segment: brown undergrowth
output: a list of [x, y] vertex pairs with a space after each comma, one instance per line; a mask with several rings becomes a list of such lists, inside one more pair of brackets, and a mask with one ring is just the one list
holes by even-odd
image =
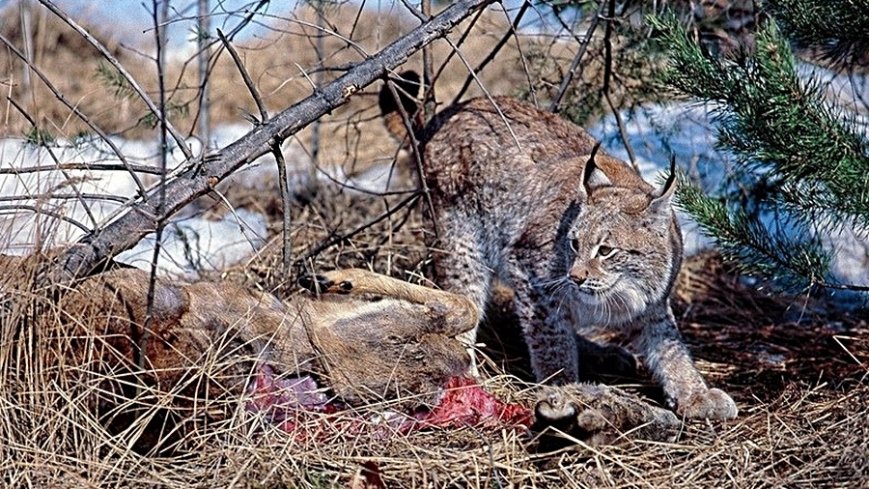
[[[363, 464], [376, 472], [389, 487], [856, 487], [867, 480], [869, 423], [869, 369], [869, 327], [864, 319], [831, 310], [817, 299], [773, 297], [750, 288], [714, 255], [690, 259], [683, 271], [676, 298], [679, 321], [706, 378], [738, 400], [740, 417], [729, 423], [689, 422], [675, 444], [632, 440], [629, 433], [619, 445], [595, 449], [582, 444], [541, 442], [527, 432], [472, 428], [401, 433], [384, 431], [375, 416], [390, 408], [387, 402], [338, 415], [337, 419], [362, 420], [367, 429], [347, 431], [333, 416], [328, 422], [315, 415], [305, 420], [294, 433], [285, 433], [258, 415], [246, 411], [241, 400], [202, 401], [197, 414], [171, 413], [186, 422], [184, 432], [168, 441], [174, 449], [143, 454], [135, 445], [171, 407], [171, 392], [143, 392], [109, 416], [133, 409], [137, 414], [119, 429], [94, 416], [92, 400], [99, 392], [102, 374], [65, 361], [64, 346], [84, 333], [58, 329], [56, 320], [38, 325], [31, 320], [34, 307], [51, 316], [58, 313], [40, 292], [4, 286], [0, 359], [0, 472], [8, 487], [346, 487]], [[394, 211], [395, 203], [405, 198], [361, 197], [326, 188], [310, 205], [295, 208], [293, 242], [297, 264], [289, 277], [280, 272], [279, 237], [253, 260], [224, 272], [222, 278], [272, 290], [283, 296], [295, 293], [294, 278], [303, 271], [362, 265], [402, 278], [425, 283], [426, 255], [421, 236], [427, 232], [419, 213], [420, 203]], [[534, 387], [522, 380], [521, 346], [505, 341], [518, 335], [501, 333], [501, 344], [490, 339], [484, 386], [508, 401], [531, 402]], [[500, 329], [509, 328], [509, 314], [492, 309], [489, 323]], [[643, 377], [629, 381], [653, 400], [657, 394]], [[366, 228], [368, 223], [389, 212], [389, 216]], [[344, 240], [347, 230], [364, 229]]]
[[[131, 378], [132, 398], [97, 416], [94, 406], [112, 372], [98, 371], [68, 361], [67, 350], [73, 342], [92, 341], [86, 318], [76, 318], [77, 327], [63, 327], [51, 294], [28, 287], [33, 270], [0, 264], [0, 487], [22, 487], [321, 488], [349, 486], [363, 465], [378, 474], [387, 487], [861, 487], [869, 478], [869, 323], [855, 313], [837, 312], [818, 298], [773, 296], [749, 286], [715, 256], [699, 256], [686, 262], [675, 297], [677, 319], [705, 377], [737, 399], [741, 416], [729, 423], [690, 422], [675, 443], [644, 442], [626, 436], [622, 444], [601, 448], [539, 440], [524, 431], [466, 429], [417, 431], [406, 435], [383, 430], [377, 417], [391, 407], [385, 402], [324, 419], [312, 414], [292, 433], [284, 432], [261, 416], [245, 410], [242, 399], [197, 400], [196, 410], [179, 411], [171, 400], [178, 392], [143, 389]], [[356, 265], [429, 286], [424, 235], [430, 232], [421, 215], [426, 202], [409, 194], [364, 197], [326, 184], [309, 204], [292, 207], [292, 268], [288, 275], [281, 269], [280, 204], [276, 185], [255, 189], [227, 188], [225, 197], [236, 206], [250, 206], [269, 215], [271, 241], [258, 255], [213, 277], [268, 290], [284, 298], [298, 292], [294, 281], [302, 273]], [[296, 63], [309, 69], [313, 59], [291, 59], [311, 50], [287, 48], [309, 41], [310, 32], [291, 22], [296, 30], [240, 49], [270, 108], [283, 107], [311, 92]], [[139, 138], [150, 135], [146, 127], [125, 131], [143, 113], [134, 101], [124, 105], [103, 96], [106, 89], [94, 76], [98, 62], [82, 45], [53, 59], [36, 57], [53, 77], [71, 85], [61, 87], [112, 131]], [[364, 166], [395, 150], [375, 116], [375, 97], [365, 94], [324, 122], [327, 144], [321, 159], [352, 169], [358, 160]], [[531, 402], [535, 387], [529, 383], [520, 336], [502, 299], [489, 310], [483, 382], [488, 389], [507, 401]], [[235, 122], [242, 111], [255, 112], [233, 66], [227, 62], [215, 67], [215, 120]], [[49, 102], [51, 95], [37, 91], [38, 121], [58, 136], [73, 137], [81, 127]], [[509, 93], [523, 75], [505, 60], [516, 54], [510, 49], [481, 75], [494, 93]], [[486, 55], [503, 30], [504, 20], [495, 16], [465, 48], [472, 65]], [[164, 438], [163, 451], [141, 450], [141, 441], [166, 421], [182, 421], [183, 430]], [[466, 69], [455, 59], [439, 87], [438, 98], [447, 101], [465, 79]], [[360, 28], [382, 27], [380, 35], [362, 32], [368, 50], [378, 48], [399, 30], [366, 18]], [[24, 133], [29, 125], [8, 111], [2, 131], [5, 135]], [[642, 375], [624, 382], [656, 401], [660, 395]], [[362, 421], [371, 430], [342, 431], [336, 420]], [[188, 382], [214, 374], [207, 362]], [[39, 41], [61, 43], [49, 35], [62, 29], [44, 30]], [[192, 116], [179, 117], [181, 128], [192, 130]], [[192, 98], [185, 87], [174, 94], [180, 100]], [[436, 44], [435, 56], [445, 58], [446, 48]], [[336, 64], [352, 59], [345, 53], [329, 62]], [[220, 199], [202, 198], [201, 204], [220, 203]], [[573, 54], [565, 52], [561, 64], [568, 64]], [[64, 79], [60, 70], [79, 70]]]

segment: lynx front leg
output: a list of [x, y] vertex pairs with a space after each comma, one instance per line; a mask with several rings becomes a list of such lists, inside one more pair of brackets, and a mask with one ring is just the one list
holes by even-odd
[[708, 388], [701, 375], [696, 368], [677, 328], [672, 312], [668, 304], [652, 309], [639, 319], [644, 324], [635, 341], [645, 358], [646, 365], [663, 388], [669, 404], [681, 416], [692, 418], [729, 419], [737, 416], [737, 408], [733, 399], [721, 390]]
[[445, 291], [459, 295], [471, 301], [479, 312], [477, 324], [469, 331], [457, 337], [466, 346], [472, 361], [469, 373], [476, 378], [478, 373], [475, 348], [477, 333], [477, 327], [485, 310], [489, 297], [493, 273], [485, 252], [477, 236], [477, 231], [466, 216], [456, 216], [446, 213], [437, 220], [441, 225], [441, 235], [437, 243], [432, 247], [435, 278], [437, 285]]
[[545, 381], [550, 384], [561, 385], [577, 382], [579, 378], [577, 339], [569, 317], [569, 309], [557, 294], [553, 294], [540, 285], [533, 285], [521, 267], [511, 264], [509, 271], [514, 292], [515, 310], [520, 322], [529, 351], [532, 368], [538, 382]]

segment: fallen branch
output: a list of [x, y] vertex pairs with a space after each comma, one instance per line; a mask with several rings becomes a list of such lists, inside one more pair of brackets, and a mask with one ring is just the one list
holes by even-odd
[[[289, 137], [324, 115], [347, 102], [352, 95], [404, 62], [413, 54], [432, 41], [443, 36], [464, 19], [494, 0], [465, 0], [456, 2], [433, 18], [397, 40], [372, 57], [360, 63], [338, 79], [318, 89], [310, 96], [278, 114], [267, 123], [257, 127], [238, 140], [205, 159], [187, 161], [185, 169], [163, 187], [166, 198], [161, 210], [156, 199], [136, 204], [133, 209], [107, 225], [99, 232], [90, 233], [57, 257], [42, 270], [40, 277], [43, 283], [55, 284], [72, 280], [86, 275], [99, 268], [115, 255], [133, 246], [147, 234], [157, 228], [159, 222], [166, 219], [198, 197], [208, 192], [218, 183], [243, 165], [252, 161], [272, 150], [274, 142]], [[151, 189], [151, 195], [159, 190]]]

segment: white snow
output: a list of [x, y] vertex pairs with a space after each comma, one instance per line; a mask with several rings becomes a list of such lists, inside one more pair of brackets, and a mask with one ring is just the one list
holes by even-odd
[[[129, 171], [75, 170], [0, 174], [0, 253], [25, 254], [74, 242], [85, 234], [86, 230], [57, 216], [74, 220], [87, 230], [103, 226], [118, 216], [126, 200], [136, 197], [138, 188]], [[173, 217], [164, 230], [158, 267], [159, 274], [195, 279], [200, 272], [219, 270], [249, 258], [264, 245], [267, 237], [267, 218], [262, 214], [244, 209], [230, 209], [218, 218], [190, 207]], [[54, 167], [56, 158], [60, 163], [111, 164], [120, 166], [121, 162], [106, 143], [97, 139], [75, 142], [57, 140], [47, 148], [28, 144], [24, 139], [0, 139], [0, 169], [19, 169], [38, 166]], [[395, 180], [389, 165], [375, 165], [357, 176], [349, 177], [340, 166], [326, 165], [315, 175], [322, 185], [344, 185], [348, 192], [381, 192], [390, 188], [390, 182]], [[260, 191], [273, 191], [277, 173], [274, 157], [269, 154], [242, 168], [223, 182], [219, 188], [234, 186]], [[298, 143], [289, 140], [283, 148], [288, 167], [288, 182], [291, 190], [305, 188], [310, 178], [311, 161]], [[157, 142], [112, 139], [130, 164], [157, 168], [159, 163]], [[154, 233], [148, 235], [135, 247], [116, 257], [118, 261], [149, 270], [156, 238]], [[213, 132], [210, 147], [222, 147], [240, 138], [250, 130], [250, 125], [234, 124], [217, 127]], [[169, 155], [169, 174], [185, 160], [177, 146]], [[76, 198], [62, 199], [37, 198], [49, 194], [67, 194], [74, 197], [76, 191], [87, 195], [86, 206]], [[158, 177], [152, 174], [136, 173], [147, 189], [158, 182]], [[193, 139], [188, 142], [196, 155], [202, 150], [199, 141]], [[112, 200], [93, 200], [93, 194]]]
[[[212, 220], [202, 217], [191, 217], [175, 219], [165, 227], [161, 243], [161, 251], [158, 263], [161, 274], [175, 277], [180, 276], [189, 280], [195, 280], [201, 272], [218, 271], [248, 258], [265, 244], [267, 236], [265, 215], [242, 208], [227, 213], [220, 219]], [[156, 236], [150, 233], [133, 248], [117, 256], [117, 261], [148, 270], [153, 258]]]
[[[88, 229], [100, 227], [111, 221], [123, 207], [124, 201], [136, 197], [138, 187], [130, 173], [124, 170], [119, 171], [79, 169], [0, 174], [0, 249], [0, 253], [25, 254], [70, 243], [82, 237], [86, 231], [77, 225], [53, 216], [61, 216], [75, 221]], [[218, 269], [247, 258], [264, 244], [266, 233], [266, 218], [259, 214], [240, 209], [215, 219], [183, 212], [167, 225], [163, 242], [164, 250], [158, 263], [160, 273], [166, 275], [182, 275], [194, 279], [200, 271]], [[121, 165], [121, 161], [104, 141], [96, 140], [82, 142], [56, 141], [47, 148], [28, 144], [24, 139], [0, 139], [0, 169], [19, 169], [33, 167], [54, 166], [56, 158], [60, 163], [101, 164]], [[134, 141], [112, 138], [130, 164], [158, 167], [158, 146], [156, 142]], [[151, 233], [133, 249], [121, 255], [119, 261], [149, 270], [155, 238]], [[176, 147], [169, 155], [167, 165], [171, 173], [184, 159]], [[152, 174], [137, 173], [145, 189], [158, 182], [158, 177]], [[66, 194], [74, 198], [76, 193], [85, 194], [84, 203], [77, 198], [47, 199], [46, 194]], [[198, 152], [201, 146], [195, 139], [189, 142], [193, 151]], [[113, 200], [92, 199], [93, 195]]]

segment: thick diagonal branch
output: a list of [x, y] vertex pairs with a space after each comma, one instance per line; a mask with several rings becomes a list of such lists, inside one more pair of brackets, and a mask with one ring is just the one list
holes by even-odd
[[350, 96], [385, 75], [387, 71], [395, 68], [428, 43], [443, 36], [464, 19], [477, 10], [491, 4], [494, 0], [465, 0], [456, 2], [436, 16], [394, 42], [375, 55], [357, 65], [335, 81], [317, 89], [315, 93], [273, 117], [269, 122], [255, 128], [243, 137], [200, 162], [191, 165], [164, 186], [165, 200], [162, 210], [157, 207], [157, 199], [140, 203], [98, 232], [89, 234], [56, 258], [41, 274], [42, 279], [50, 283], [64, 282], [87, 275], [117, 254], [133, 246], [148, 233], [156, 229], [158, 222], [167, 218], [198, 197], [210, 191], [216, 184], [239, 168], [272, 150], [274, 142], [294, 134], [319, 118], [347, 102]]

